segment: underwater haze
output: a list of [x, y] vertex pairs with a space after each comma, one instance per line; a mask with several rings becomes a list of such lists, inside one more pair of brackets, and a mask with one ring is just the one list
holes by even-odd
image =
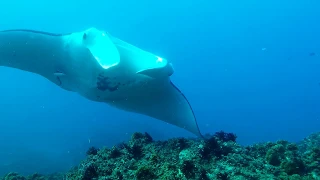
[[[112, 35], [136, 46], [172, 61], [175, 71], [171, 79], [187, 97], [193, 108], [202, 134], [211, 133], [221, 130], [237, 134], [240, 144], [247, 144], [284, 139], [295, 142], [320, 129], [320, 37], [319, 12], [320, 4], [319, 0], [270, 0], [266, 1], [250, 0], [184, 0], [176, 1], [122, 0], [112, 1], [94, 0], [64, 1], [17, 0], [0, 2], [1, 30], [22, 28], [57, 33], [66, 33], [84, 30], [91, 27], [106, 30]], [[89, 147], [112, 146], [123, 141], [127, 141], [134, 132], [148, 132], [154, 139], [161, 140], [173, 137], [194, 137], [194, 135], [180, 128], [146, 116], [119, 110], [102, 103], [93, 102], [75, 93], [64, 90], [38, 75], [15, 69], [0, 66], [0, 129], [0, 176], [11, 171], [27, 174], [35, 172], [48, 173], [67, 170], [84, 158], [86, 152]]]

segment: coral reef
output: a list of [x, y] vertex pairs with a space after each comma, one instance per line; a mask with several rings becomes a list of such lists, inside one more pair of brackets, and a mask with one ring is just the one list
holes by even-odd
[[52, 180], [56, 179], [77, 180], [149, 180], [153, 179], [174, 180], [265, 180], [316, 180], [320, 179], [320, 133], [316, 133], [312, 134], [299, 143], [292, 143], [283, 140], [275, 142], [269, 142], [256, 144], [248, 146], [242, 146], [236, 143], [237, 135], [230, 133], [226, 133], [221, 131], [211, 135], [206, 135], [206, 139], [194, 139], [176, 138], [165, 141], [154, 141], [148, 133], [134, 133], [128, 143], [121, 143], [111, 148], [104, 148], [98, 149], [91, 147], [87, 152], [87, 158], [67, 173], [62, 175], [42, 176], [37, 174], [27, 177], [23, 177], [16, 173], [10, 173], [2, 180]]
[[45, 175], [41, 175], [37, 173], [30, 175], [26, 177], [24, 177], [20, 175], [19, 174], [14, 172], [11, 172], [1, 179], [0, 177], [1, 180], [63, 180], [65, 179], [65, 175], [63, 174], [54, 174], [43, 176]]

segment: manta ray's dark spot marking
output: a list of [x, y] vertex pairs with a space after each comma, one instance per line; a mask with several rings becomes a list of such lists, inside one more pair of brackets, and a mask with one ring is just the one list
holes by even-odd
[[70, 35], [71, 33], [60, 34], [58, 33], [53, 33], [42, 31], [33, 30], [29, 29], [11, 29], [9, 30], [4, 30], [0, 31], [1, 32], [25, 32], [34, 33], [46, 35], [53, 36], [59, 36]]
[[83, 35], [83, 40], [86, 40], [87, 36], [87, 34], [85, 32]]
[[120, 84], [121, 83], [113, 83], [109, 81], [108, 82], [109, 78], [110, 77], [106, 77], [101, 74], [99, 74], [99, 76], [97, 78], [97, 89], [102, 90], [100, 91], [105, 91], [107, 90], [111, 92], [115, 91], [119, 88]]

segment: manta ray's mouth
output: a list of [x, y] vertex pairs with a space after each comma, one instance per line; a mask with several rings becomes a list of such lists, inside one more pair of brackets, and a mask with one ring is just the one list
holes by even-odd
[[173, 67], [171, 63], [166, 63], [166, 65], [162, 67], [150, 68], [142, 70], [137, 72], [139, 74], [143, 74], [152, 78], [156, 78], [159, 79], [157, 78], [167, 77], [171, 76], [174, 72], [174, 71]]

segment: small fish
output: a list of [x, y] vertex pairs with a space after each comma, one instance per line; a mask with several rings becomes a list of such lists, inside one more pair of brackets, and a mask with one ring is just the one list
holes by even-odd
[[317, 54], [315, 52], [311, 52], [310, 51], [309, 56], [315, 56]]

